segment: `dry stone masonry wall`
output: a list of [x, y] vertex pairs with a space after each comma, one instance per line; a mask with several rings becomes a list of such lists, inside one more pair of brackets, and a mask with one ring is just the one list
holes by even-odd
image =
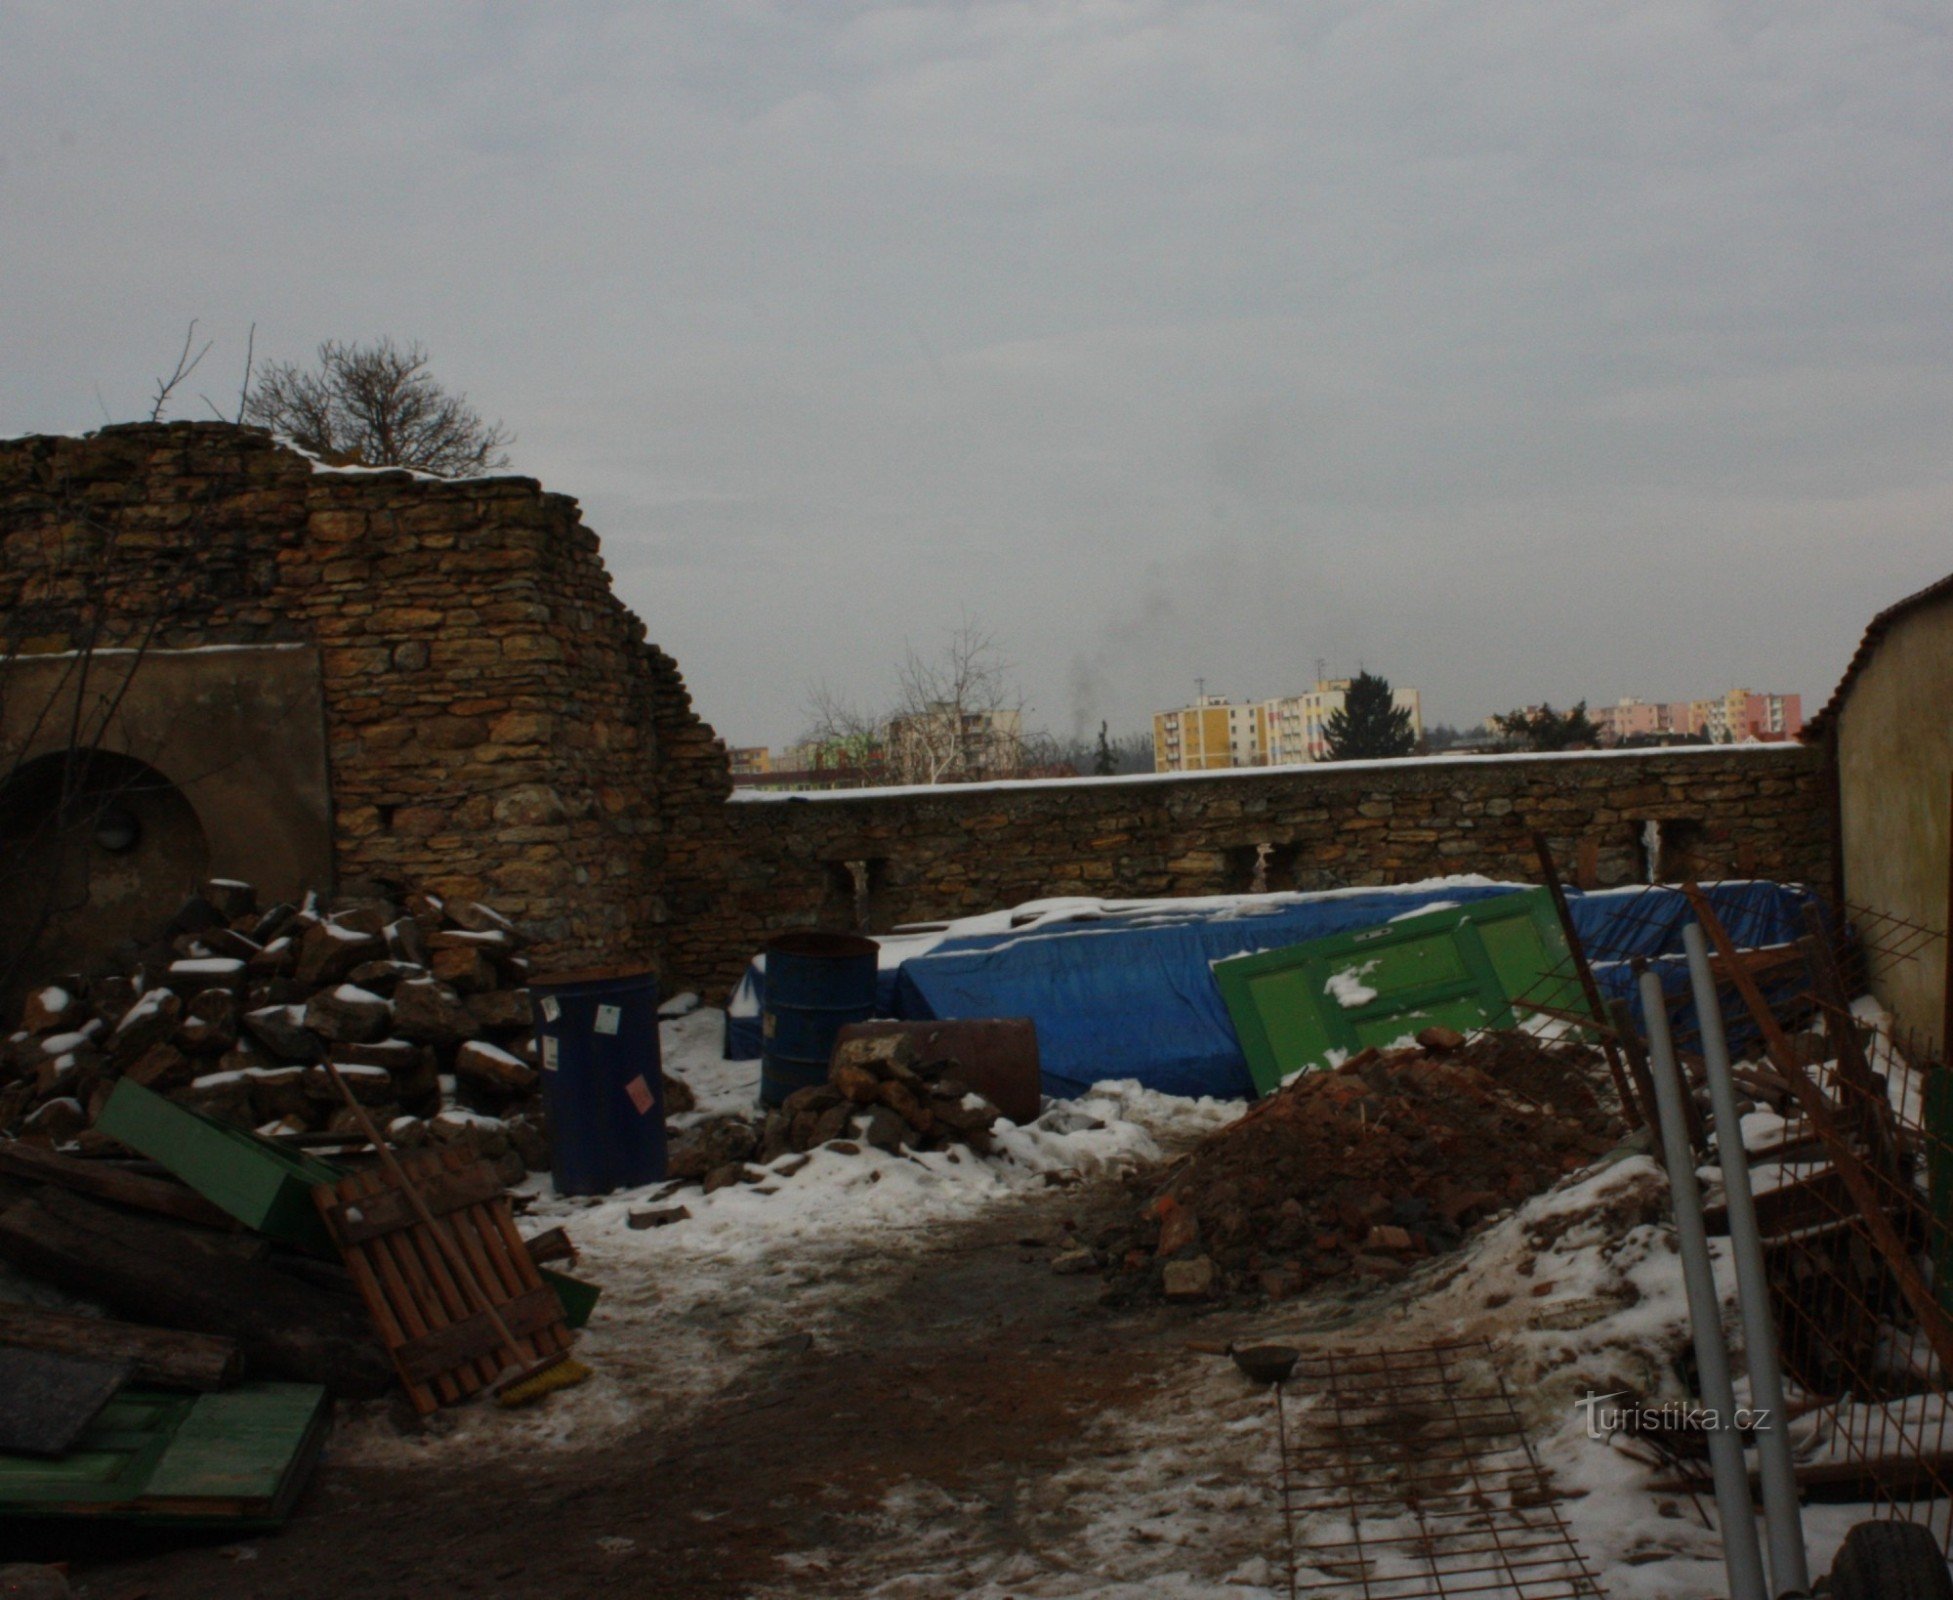
[[105, 598], [110, 616], [99, 645], [142, 641], [156, 651], [263, 642], [306, 642], [318, 648], [327, 734], [335, 858], [340, 880], [381, 879], [499, 904], [519, 919], [551, 965], [652, 957], [657, 943], [658, 700], [684, 696], [673, 665], [646, 645], [643, 626], [612, 594], [595, 535], [582, 525], [575, 501], [519, 476], [444, 482], [400, 472], [322, 470], [258, 432], [216, 424], [113, 427], [86, 438], [32, 437], [0, 443], [0, 617], [26, 653], [80, 648], [93, 602]]
[[671, 977], [714, 991], [735, 980], [746, 959], [772, 931], [810, 923], [884, 930], [901, 923], [959, 916], [1045, 896], [1171, 896], [1388, 884], [1462, 872], [1534, 880], [1538, 870], [1529, 830], [1545, 832], [1567, 877], [1596, 887], [1646, 880], [1651, 839], [1663, 877], [1760, 876], [1825, 883], [1831, 841], [1821, 754], [1799, 745], [1523, 758], [1426, 760], [1170, 779], [1104, 780], [796, 799], [746, 797], [717, 810], [718, 842], [695, 852], [710, 881], [671, 885], [672, 903], [705, 912], [674, 917], [666, 949]]

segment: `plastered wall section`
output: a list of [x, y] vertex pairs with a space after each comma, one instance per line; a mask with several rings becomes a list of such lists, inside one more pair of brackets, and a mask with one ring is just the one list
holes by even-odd
[[[1840, 826], [1846, 897], [1851, 902], [1941, 931], [1948, 927], [1949, 814], [1953, 812], [1953, 596], [1914, 610], [1893, 624], [1853, 683], [1837, 719], [1837, 744]], [[1946, 944], [1942, 938], [1921, 950], [1920, 957], [1874, 968], [1873, 991], [1903, 1026], [1943, 1042]]]
[[318, 651], [303, 644], [193, 648], [96, 652], [84, 662], [73, 656], [30, 656], [0, 665], [0, 699], [10, 706], [44, 708], [11, 739], [12, 727], [0, 727], [0, 764], [6, 768], [67, 748], [67, 728], [87, 728], [92, 746], [143, 761], [182, 792], [215, 845], [207, 866], [212, 874], [251, 881], [269, 899], [290, 899], [332, 879], [332, 825]]

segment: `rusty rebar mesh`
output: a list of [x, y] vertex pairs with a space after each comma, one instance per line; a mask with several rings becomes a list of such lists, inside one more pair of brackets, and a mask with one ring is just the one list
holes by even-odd
[[[1678, 952], [1679, 927], [1693, 918], [1681, 905], [1674, 885], [1651, 885], [1613, 892], [1606, 938], [1575, 945], [1567, 957], [1510, 998], [1513, 1014], [1522, 1026], [1593, 1046], [1607, 1055], [1624, 1116], [1631, 1125], [1643, 1120], [1613, 1017], [1594, 1015], [1581, 970], [1583, 960], [1605, 1006], [1610, 999], [1625, 999], [1630, 1026], [1641, 1041], [1647, 1034], [1635, 977], [1645, 968], [1656, 970], [1669, 1003], [1669, 1022], [1678, 1047], [1699, 1071], [1699, 1033], [1694, 1020], [1685, 960]], [[1866, 993], [1874, 981], [1944, 942], [1945, 932], [1856, 903], [1838, 904], [1813, 896], [1803, 939], [1782, 943], [1775, 926], [1738, 905], [1723, 909], [1727, 932], [1741, 951], [1777, 1022], [1791, 1032], [1822, 1028], [1822, 1005], [1809, 978], [1807, 946], [1817, 941], [1827, 950], [1841, 992], [1849, 997]], [[1761, 1058], [1761, 1036], [1754, 1021], [1725, 985], [1724, 1015], [1732, 1056]], [[1936, 1045], [1918, 1040], [1920, 1059], [1940, 1059]], [[1671, 953], [1650, 959], [1642, 955], [1652, 946], [1667, 946]]]
[[[1718, 991], [1739, 1089], [1757, 1107], [1745, 1129], [1799, 1481], [1806, 1500], [1873, 1504], [1884, 1513], [1927, 1524], [1944, 1543], [1953, 1540], [1953, 1170], [1953, 1079], [1940, 1044], [1922, 1035], [1887, 1035], [1855, 1018], [1849, 1003], [1872, 979], [1944, 942], [1945, 933], [1859, 906], [1827, 908], [1798, 943], [1744, 955], [1746, 986], [1717, 958]], [[1666, 986], [1671, 1033], [1707, 1123], [1698, 1026], [1688, 989]], [[1659, 1440], [1658, 1450], [1693, 1486], [1708, 1482], [1705, 1440]], [[1727, 1232], [1715, 1186], [1708, 1193], [1710, 1233]], [[1705, 1171], [1713, 1166], [1712, 1143], [1697, 1147]]]
[[1555, 1600], [1602, 1593], [1560, 1513], [1558, 1496], [1535, 1454], [1487, 1342], [1463, 1341], [1411, 1348], [1305, 1354], [1289, 1384], [1289, 1392], [1315, 1397], [1288, 1430], [1282, 1489], [1290, 1546], [1287, 1578], [1291, 1595], [1361, 1596], [1365, 1600], [1405, 1600], [1470, 1595], [1479, 1600]]
[[1849, 904], [1844, 909], [1845, 934], [1837, 942], [1836, 953], [1850, 993], [1862, 993], [1875, 980], [1905, 962], [1914, 961], [1946, 939], [1946, 932], [1863, 905]]

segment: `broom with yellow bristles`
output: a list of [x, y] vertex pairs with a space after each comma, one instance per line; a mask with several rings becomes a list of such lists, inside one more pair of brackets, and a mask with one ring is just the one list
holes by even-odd
[[389, 1144], [329, 1058], [323, 1065], [366, 1138], [371, 1142], [393, 1183], [402, 1191], [419, 1221], [433, 1234], [456, 1280], [477, 1312], [488, 1317], [510, 1359], [507, 1366], [488, 1387], [499, 1405], [511, 1408], [532, 1402], [552, 1392], [578, 1384], [593, 1376], [592, 1369], [571, 1357], [567, 1349], [552, 1352], [531, 1363], [520, 1353], [515, 1337], [446, 1224], [435, 1217]]

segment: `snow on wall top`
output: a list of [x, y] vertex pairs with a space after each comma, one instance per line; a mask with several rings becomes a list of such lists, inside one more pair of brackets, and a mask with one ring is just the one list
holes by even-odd
[[1444, 755], [1222, 769], [1196, 772], [1178, 771], [1065, 778], [1013, 779], [938, 785], [909, 785], [831, 790], [735, 790], [730, 800], [747, 804], [934, 796], [1009, 790], [1041, 790], [1163, 783], [1221, 782], [1284, 775], [1420, 769], [1433, 770], [1514, 763], [1600, 761], [1673, 756], [1763, 756], [1788, 752], [1804, 753], [1805, 746], [1789, 741], [1748, 745], [1697, 745], [1608, 750]]

